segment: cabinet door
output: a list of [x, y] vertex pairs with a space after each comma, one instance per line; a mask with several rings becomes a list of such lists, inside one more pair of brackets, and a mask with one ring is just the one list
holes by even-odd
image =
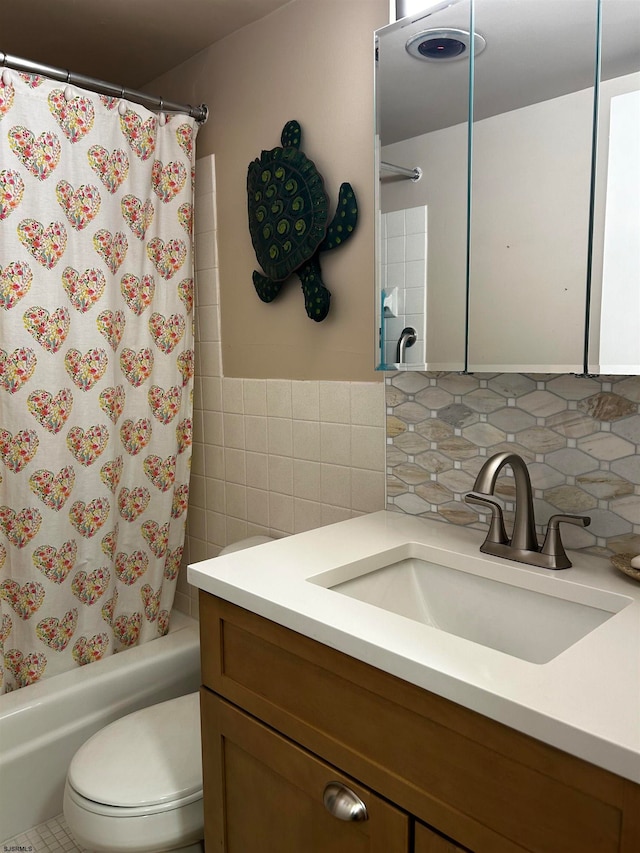
[[451, 840], [433, 831], [426, 826], [416, 821], [415, 828], [415, 838], [414, 853], [468, 853], [468, 848], [461, 847]]
[[[205, 825], [205, 844], [207, 853], [327, 853], [409, 853], [409, 818], [405, 813], [392, 806], [332, 767], [202, 687], [201, 696]], [[367, 820], [342, 820], [330, 814], [323, 802], [325, 787], [332, 783], [347, 787], [366, 805]]]

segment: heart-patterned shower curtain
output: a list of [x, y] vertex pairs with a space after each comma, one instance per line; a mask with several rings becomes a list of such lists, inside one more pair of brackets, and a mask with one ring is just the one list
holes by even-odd
[[193, 281], [192, 244], [194, 146], [197, 129], [193, 119], [180, 115], [163, 122], [142, 107], [57, 84], [40, 76], [13, 73], [0, 83], [0, 650], [4, 668], [0, 692], [24, 686], [167, 633], [183, 547], [192, 435], [193, 337]]

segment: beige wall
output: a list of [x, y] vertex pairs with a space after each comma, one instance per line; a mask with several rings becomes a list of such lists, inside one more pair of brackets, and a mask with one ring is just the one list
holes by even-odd
[[[148, 86], [168, 98], [208, 104], [212, 115], [198, 136], [198, 156], [216, 154], [222, 355], [225, 377], [324, 380], [377, 381], [380, 377], [374, 372], [373, 321], [373, 80], [372, 57], [373, 30], [388, 22], [388, 0], [295, 0], [291, 4], [219, 42]], [[350, 244], [321, 257], [324, 279], [332, 294], [332, 307], [326, 320], [317, 324], [307, 318], [298, 281], [293, 277], [273, 304], [262, 304], [255, 293], [251, 277], [256, 262], [248, 231], [246, 205], [246, 176], [248, 164], [264, 150], [278, 145], [283, 124], [295, 117], [303, 128], [303, 151], [319, 165], [333, 206], [341, 181], [353, 183], [361, 212], [357, 230]]]

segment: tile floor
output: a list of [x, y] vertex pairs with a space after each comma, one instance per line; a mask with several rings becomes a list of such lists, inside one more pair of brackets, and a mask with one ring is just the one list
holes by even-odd
[[73, 838], [62, 814], [3, 842], [0, 853], [85, 853], [84, 848], [79, 847]]

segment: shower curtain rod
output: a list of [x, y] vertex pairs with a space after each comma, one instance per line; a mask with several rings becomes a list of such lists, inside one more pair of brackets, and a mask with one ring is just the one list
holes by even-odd
[[206, 103], [196, 107], [189, 105], [180, 104], [141, 92], [63, 69], [13, 56], [0, 51], [0, 66], [28, 74], [36, 74], [57, 80], [102, 94], [135, 102], [152, 109], [163, 111], [184, 113], [196, 119], [201, 125], [207, 121], [209, 111]]
[[408, 168], [381, 161], [380, 166], [381, 170], [390, 172], [409, 178], [414, 182], [419, 180], [422, 176], [422, 171], [420, 167]]

